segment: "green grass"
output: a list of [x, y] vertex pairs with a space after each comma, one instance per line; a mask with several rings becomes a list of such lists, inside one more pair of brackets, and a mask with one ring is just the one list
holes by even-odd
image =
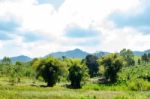
[[91, 90], [75, 89], [77, 90], [62, 88], [57, 86], [53, 88], [43, 88], [39, 87], [25, 86], [0, 86], [0, 99], [146, 99], [150, 98], [150, 93], [149, 91], [145, 92], [139, 92], [121, 91], [105, 91], [101, 90], [97, 91], [95, 90]]
[[70, 89], [63, 86], [62, 85], [64, 84], [58, 84], [52, 88], [44, 87], [39, 86], [42, 85], [46, 85], [45, 83], [38, 81], [36, 82], [34, 86], [33, 85], [32, 80], [26, 78], [22, 79], [22, 82], [13, 86], [10, 85], [8, 81], [8, 78], [2, 77], [4, 78], [0, 78], [0, 99], [149, 99], [150, 97], [150, 91], [129, 91], [125, 86], [121, 86], [117, 85], [116, 86], [108, 85], [88, 84], [86, 85], [81, 89]]

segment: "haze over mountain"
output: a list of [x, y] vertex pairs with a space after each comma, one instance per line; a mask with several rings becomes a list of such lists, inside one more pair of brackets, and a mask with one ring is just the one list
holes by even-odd
[[[64, 56], [68, 58], [85, 58], [87, 55], [92, 54], [98, 56], [96, 57], [100, 57], [108, 54], [112, 52], [99, 51], [99, 52], [92, 53], [84, 51], [80, 49], [77, 48], [75, 49], [62, 52], [54, 52], [49, 54], [43, 57], [54, 56], [52, 57], [62, 58]], [[28, 56], [22, 55], [19, 56], [11, 57], [12, 62], [15, 63], [17, 61], [23, 62], [27, 62], [32, 60], [33, 59]], [[142, 56], [145, 52], [146, 54], [150, 53], [150, 50], [146, 50], [144, 51], [133, 51], [134, 55], [138, 56]]]
[[60, 58], [63, 56], [70, 58], [85, 58], [89, 53], [90, 55], [90, 53], [83, 51], [79, 49], [73, 49], [75, 50], [71, 50], [63, 52], [55, 52], [48, 55], [45, 57], [50, 56], [52, 56]]
[[[88, 52], [84, 51], [83, 51], [80, 49], [73, 49], [75, 50], [71, 50], [62, 52], [57, 52], [51, 53], [48, 55], [45, 56], [47, 57], [48, 56], [52, 56], [60, 58], [63, 56], [70, 58], [85, 58], [86, 56], [86, 55], [90, 54], [97, 55], [95, 56], [100, 57], [106, 55], [110, 53], [113, 53], [111, 52], [101, 51], [93, 53]], [[150, 50], [146, 50], [144, 51], [133, 51], [134, 55], [138, 56], [142, 56], [145, 52], [146, 54], [150, 53]]]
[[147, 54], [150, 53], [150, 50], [147, 50], [143, 51], [133, 51], [134, 55], [141, 56], [145, 53]]
[[15, 63], [17, 61], [23, 62], [27, 62], [32, 60], [33, 59], [29, 57], [24, 55], [19, 55], [21, 56], [11, 57], [12, 62]]

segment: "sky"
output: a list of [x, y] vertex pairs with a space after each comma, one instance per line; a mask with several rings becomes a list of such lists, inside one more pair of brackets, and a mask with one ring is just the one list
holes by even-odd
[[145, 50], [150, 49], [150, 12], [150, 0], [0, 0], [0, 58], [6, 56], [10, 56], [26, 55], [32, 57], [39, 57], [44, 56], [52, 52], [61, 51], [71, 50], [77, 48], [89, 52], [103, 51], [116, 52], [124, 48], [141, 51]]

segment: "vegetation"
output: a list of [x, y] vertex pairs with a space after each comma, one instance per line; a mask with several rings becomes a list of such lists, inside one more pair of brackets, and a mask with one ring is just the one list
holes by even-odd
[[122, 57], [116, 54], [112, 54], [108, 55], [104, 57], [103, 56], [100, 60], [100, 63], [103, 67], [104, 65], [105, 70], [104, 75], [107, 80], [108, 81], [112, 83], [115, 83], [116, 82], [118, 77], [117, 73], [120, 71], [123, 66], [123, 64]]
[[96, 56], [92, 55], [87, 55], [85, 59], [85, 62], [89, 70], [89, 73], [90, 77], [94, 77], [98, 75], [99, 68], [98, 61], [97, 63], [98, 58]]
[[33, 65], [36, 70], [37, 76], [37, 77], [41, 76], [44, 80], [46, 83], [47, 81], [47, 86], [53, 87], [59, 79], [59, 76], [63, 73], [61, 72], [62, 64], [63, 63], [59, 62], [61, 61], [55, 58], [50, 57], [46, 59], [39, 59], [35, 61]]
[[125, 64], [126, 63], [125, 65], [127, 66], [131, 66], [135, 65], [134, 55], [132, 51], [129, 49], [124, 49], [120, 51], [120, 57], [121, 55], [124, 59]]
[[74, 61], [76, 62], [73, 62], [71, 67], [69, 69], [69, 73], [68, 77], [71, 82], [71, 87], [74, 88], [81, 88], [81, 81], [85, 80], [82, 78], [87, 78], [84, 76], [88, 76], [86, 74], [86, 68], [84, 64], [79, 61]]
[[56, 99], [65, 98], [74, 99], [91, 99], [108, 98], [107, 95], [111, 98], [120, 99], [124, 98], [135, 99], [139, 98], [146, 99], [144, 98], [150, 99], [150, 92], [149, 94], [150, 86], [150, 54], [145, 54], [142, 56], [135, 56], [131, 50], [127, 49], [123, 49], [118, 53], [113, 53], [99, 57], [99, 58], [93, 55], [89, 55], [84, 58], [86, 59], [80, 59], [68, 58], [64, 56], [61, 58], [48, 57], [44, 58], [36, 58], [29, 62], [20, 62], [12, 63], [10, 57], [5, 57], [1, 60], [0, 65], [0, 99], [7, 99], [11, 98], [13, 99], [20, 98], [27, 99], [34, 98], [43, 99], [47, 98], [47, 99], [51, 98]]

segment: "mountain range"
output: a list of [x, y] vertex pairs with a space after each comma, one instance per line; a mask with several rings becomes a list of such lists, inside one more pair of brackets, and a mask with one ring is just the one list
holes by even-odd
[[150, 50], [146, 50], [144, 51], [133, 51], [134, 55], [139, 56], [141, 56], [146, 53], [146, 54], [150, 53]]
[[46, 55], [46, 57], [51, 56], [55, 57], [60, 58], [63, 56], [70, 58], [85, 58], [89, 53], [81, 50], [79, 49], [73, 49], [75, 50], [71, 50], [63, 52], [59, 52], [51, 53], [48, 55]]
[[[62, 52], [57, 52], [51, 53], [43, 57], [53, 56], [54, 57], [60, 58], [64, 56], [68, 58], [85, 58], [88, 54], [92, 54], [98, 56], [96, 57], [101, 57], [102, 56], [111, 53], [109, 52], [104, 52], [102, 51], [94, 53], [90, 53], [79, 49], [73, 49], [75, 50], [71, 50]], [[19, 55], [21, 56], [11, 57], [12, 62], [20, 61], [23, 62], [27, 62], [32, 60], [33, 59], [29, 57], [24, 55]], [[133, 51], [134, 55], [139, 56], [141, 56], [145, 53], [150, 53], [150, 50], [147, 50], [143, 51]]]
[[11, 57], [11, 61], [14, 63], [17, 61], [23, 62], [27, 62], [32, 60], [33, 59], [29, 57], [24, 55], [19, 55], [21, 56]]

